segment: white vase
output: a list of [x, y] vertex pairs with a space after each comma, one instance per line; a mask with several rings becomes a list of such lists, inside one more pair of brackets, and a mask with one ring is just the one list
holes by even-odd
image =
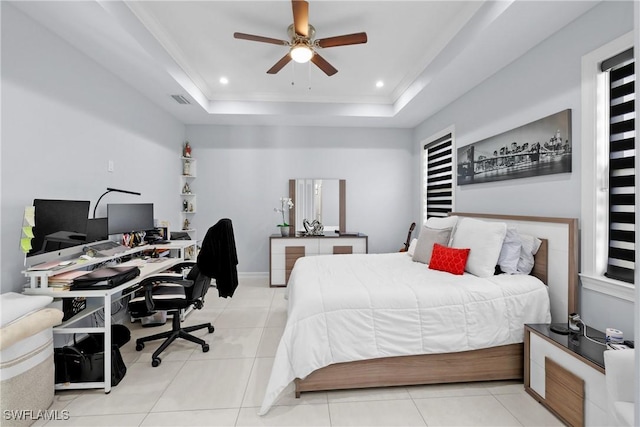
[[289, 226], [279, 226], [282, 238], [283, 237], [288, 237], [289, 235]]

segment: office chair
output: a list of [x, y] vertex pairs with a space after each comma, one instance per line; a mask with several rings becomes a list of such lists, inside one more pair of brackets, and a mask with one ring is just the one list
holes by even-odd
[[[200, 310], [204, 304], [204, 298], [211, 284], [211, 279], [216, 277], [216, 283], [221, 297], [231, 296], [237, 285], [237, 258], [231, 220], [223, 219], [208, 230], [202, 243], [202, 249], [198, 255], [197, 262], [186, 262], [178, 264], [171, 269], [172, 273], [167, 273], [147, 278], [141, 282], [143, 294], [131, 299], [128, 306], [132, 317], [145, 317], [153, 314], [157, 311], [165, 311], [172, 316], [172, 330], [145, 337], [136, 340], [136, 351], [142, 351], [145, 342], [161, 339], [166, 339], [152, 355], [152, 367], [158, 367], [162, 361], [159, 356], [176, 338], [182, 338], [200, 345], [203, 352], [209, 352], [209, 345], [203, 340], [189, 333], [198, 330], [207, 328], [209, 333], [213, 333], [215, 329], [210, 322], [193, 326], [181, 327], [180, 311], [191, 306]], [[184, 280], [181, 272], [185, 268], [192, 268]]]

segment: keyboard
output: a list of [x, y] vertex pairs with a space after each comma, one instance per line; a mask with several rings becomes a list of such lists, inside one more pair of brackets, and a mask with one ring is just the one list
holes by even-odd
[[125, 252], [130, 249], [129, 247], [122, 245], [112, 241], [106, 241], [88, 246], [88, 249], [92, 250], [96, 252], [98, 256], [110, 256]]
[[111, 241], [106, 241], [104, 242], [98, 243], [90, 246], [91, 249], [98, 251], [112, 249], [116, 248], [124, 245], [121, 245], [115, 242]]

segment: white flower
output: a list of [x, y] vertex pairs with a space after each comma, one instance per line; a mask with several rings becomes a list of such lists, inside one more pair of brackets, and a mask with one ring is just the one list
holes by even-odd
[[290, 210], [292, 209], [294, 205], [291, 199], [292, 198], [285, 197], [281, 197], [280, 199], [281, 207], [279, 208], [274, 208], [275, 213], [276, 212], [281, 212], [282, 214], [282, 226], [288, 226], [288, 225], [285, 220], [285, 216], [284, 214], [285, 210]]

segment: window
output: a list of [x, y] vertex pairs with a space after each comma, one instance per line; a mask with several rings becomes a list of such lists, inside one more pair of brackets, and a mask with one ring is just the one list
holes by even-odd
[[633, 56], [633, 31], [582, 57], [582, 113], [581, 180], [582, 190], [581, 223], [581, 281], [584, 288], [603, 293], [633, 302], [635, 295], [633, 280], [635, 265], [635, 216], [634, 212], [635, 196], [634, 182], [635, 178], [635, 80]]
[[442, 136], [430, 138], [424, 145], [423, 164], [423, 224], [430, 217], [443, 217], [453, 210], [453, 202], [454, 180], [453, 172], [454, 156], [453, 139], [451, 131]]
[[635, 116], [635, 81], [633, 49], [629, 49], [601, 63], [602, 72], [607, 75], [609, 121], [609, 165], [608, 194], [609, 215], [608, 242], [608, 260], [605, 276], [630, 283], [634, 282], [635, 252]]

